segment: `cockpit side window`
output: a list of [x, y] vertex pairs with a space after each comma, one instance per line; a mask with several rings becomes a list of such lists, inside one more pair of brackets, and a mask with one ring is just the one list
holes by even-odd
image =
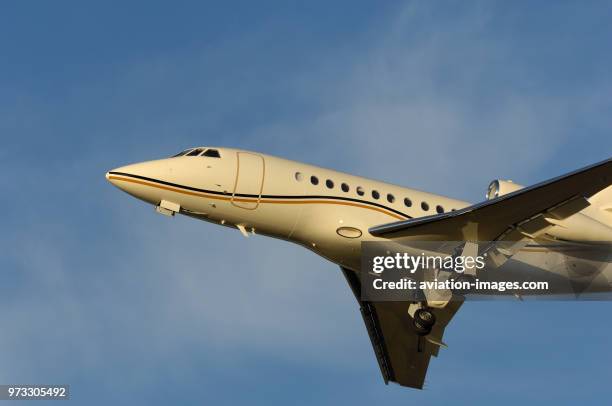
[[203, 149], [201, 148], [197, 148], [185, 155], [188, 156], [197, 156], [202, 153]]
[[191, 151], [193, 149], [189, 148], [191, 149], [187, 149], [171, 157], [179, 157], [184, 155]]
[[215, 149], [208, 149], [201, 155], [207, 157], [219, 158], [221, 157], [219, 151]]

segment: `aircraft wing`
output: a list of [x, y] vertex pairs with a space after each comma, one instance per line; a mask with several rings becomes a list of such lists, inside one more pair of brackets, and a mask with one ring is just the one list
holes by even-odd
[[403, 238], [423, 240], [465, 241], [479, 241], [512, 240], [528, 237], [549, 226], [552, 222], [566, 218], [586, 208], [589, 204], [587, 199], [612, 184], [612, 158], [604, 161], [529, 187], [455, 211], [372, 227], [369, 231], [374, 236], [388, 238]]
[[403, 386], [422, 389], [431, 356], [437, 356], [445, 328], [461, 305], [463, 301], [453, 300], [443, 309], [429, 309], [436, 314], [436, 323], [427, 338], [418, 336], [413, 329], [412, 320], [407, 311], [410, 302], [372, 302], [360, 300], [360, 282], [357, 273], [347, 269], [341, 268], [360, 306], [360, 310], [376, 356], [384, 380], [386, 384], [391, 381]]

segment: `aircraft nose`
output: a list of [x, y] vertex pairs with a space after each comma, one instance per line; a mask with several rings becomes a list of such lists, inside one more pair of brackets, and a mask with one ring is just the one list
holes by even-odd
[[106, 172], [105, 177], [107, 181], [121, 190], [126, 191], [124, 186], [123, 188], [122, 186], [122, 182], [119, 181], [119, 177], [118, 176], [112, 174], [117, 172], [119, 171], [117, 170], [121, 168], [116, 168]]
[[167, 180], [170, 175], [172, 170], [168, 162], [161, 160], [136, 163], [116, 168], [106, 172], [105, 177], [112, 184], [123, 191], [138, 198], [148, 201], [159, 199], [157, 195], [159, 191], [155, 186], [156, 182]]
[[124, 167], [118, 167], [120, 168], [113, 169], [107, 172], [106, 171], [105, 177], [111, 184], [117, 187], [122, 190], [126, 191], [126, 188], [125, 181], [122, 180], [125, 178], [118, 174], [125, 173], [127, 173], [123, 171]]
[[111, 171], [106, 172], [105, 177], [110, 183], [124, 191], [129, 191], [125, 189], [127, 189], [129, 185], [126, 183], [131, 176], [138, 176], [138, 174], [134, 167], [138, 164], [134, 165], [129, 165], [109, 170]]

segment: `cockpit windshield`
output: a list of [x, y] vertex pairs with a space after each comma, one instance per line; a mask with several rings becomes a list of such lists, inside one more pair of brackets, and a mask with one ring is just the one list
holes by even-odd
[[201, 148], [197, 148], [185, 155], [188, 156], [196, 156], [200, 155], [203, 151], [205, 149]]
[[201, 155], [203, 156], [216, 158], [220, 158], [221, 157], [218, 150], [209, 148]]
[[210, 148], [201, 147], [199, 148], [190, 148], [183, 151], [171, 157], [192, 156], [199, 156], [213, 158], [221, 158], [219, 150]]
[[191, 148], [189, 149], [187, 149], [171, 157], [179, 157], [185, 155], [192, 150]]

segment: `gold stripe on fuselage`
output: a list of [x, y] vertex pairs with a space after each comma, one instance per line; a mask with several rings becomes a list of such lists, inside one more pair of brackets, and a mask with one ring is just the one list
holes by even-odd
[[[255, 202], [271, 204], [332, 204], [350, 206], [377, 211], [395, 218], [395, 219], [402, 220], [409, 217], [405, 217], [401, 216], [379, 207], [375, 207], [353, 202], [341, 201], [330, 199], [289, 200], [262, 198], [261, 199], [240, 197], [233, 199], [233, 201], [254, 203]], [[110, 175], [109, 179], [133, 183], [156, 188], [198, 197], [205, 197], [210, 199], [226, 201], [232, 200], [232, 196], [221, 196], [204, 192], [186, 190], [171, 186], [158, 184], [153, 182], [114, 175]]]

